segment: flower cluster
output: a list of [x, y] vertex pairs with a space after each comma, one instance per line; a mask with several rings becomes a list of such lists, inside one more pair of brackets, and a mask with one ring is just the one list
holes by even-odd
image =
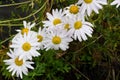
[[[18, 32], [11, 41], [12, 43], [10, 46], [10, 52], [7, 53], [7, 55], [12, 59], [5, 60], [3, 61], [7, 64], [5, 65], [10, 65], [6, 68], [10, 71], [8, 72], [12, 72], [12, 75], [16, 74], [17, 77], [23, 78], [22, 74], [23, 74], [27, 75], [28, 71], [28, 67], [29, 69], [33, 69], [35, 68], [31, 65], [35, 63], [33, 61], [32, 63], [32, 58], [35, 57], [42, 55], [37, 51], [45, 49], [46, 51], [50, 49], [67, 51], [66, 50], [69, 48], [69, 43], [73, 41], [73, 40], [77, 40], [81, 42], [86, 40], [89, 38], [87, 37], [92, 37], [93, 29], [93, 24], [85, 19], [85, 18], [90, 16], [91, 15], [93, 11], [98, 14], [100, 9], [104, 8], [101, 6], [107, 4], [107, 0], [78, 0], [78, 2], [69, 6], [59, 10], [58, 9], [54, 9], [53, 8], [52, 13], [46, 13], [47, 19], [48, 20], [43, 21], [43, 27], [40, 27], [38, 31], [39, 32], [32, 31], [32, 29], [35, 25], [35, 23], [31, 24], [30, 22], [23, 21], [24, 28], [20, 30], [17, 30]], [[116, 5], [116, 3], [118, 8], [120, 4], [120, 2], [119, 0], [115, 0], [110, 4], [112, 5]]]

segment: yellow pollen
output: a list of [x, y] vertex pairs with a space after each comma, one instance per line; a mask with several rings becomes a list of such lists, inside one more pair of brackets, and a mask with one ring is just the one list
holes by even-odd
[[58, 18], [57, 18], [53, 20], [53, 24], [56, 25], [61, 23], [61, 20]]
[[70, 28], [69, 24], [65, 24], [64, 29], [70, 30], [68, 29]]
[[22, 66], [23, 64], [23, 59], [19, 60], [18, 56], [15, 60], [15, 64], [18, 66]]
[[37, 35], [38, 41], [39, 42], [41, 42], [43, 39], [44, 38], [40, 35]]
[[79, 7], [75, 5], [70, 6], [70, 10], [69, 8], [70, 13], [75, 14], [77, 14], [79, 11]]
[[84, 0], [84, 2], [88, 4], [92, 2], [94, 0]]
[[61, 42], [61, 38], [59, 36], [55, 36], [54, 38], [53, 36], [52, 42], [55, 44], [60, 44]]
[[22, 35], [24, 35], [24, 33], [28, 34], [29, 29], [27, 28], [23, 28], [21, 32]]
[[80, 21], [76, 21], [74, 24], [74, 28], [77, 29], [81, 28], [82, 26], [82, 22]]
[[25, 51], [29, 51], [31, 48], [31, 44], [27, 42], [25, 42], [22, 46], [23, 50]]

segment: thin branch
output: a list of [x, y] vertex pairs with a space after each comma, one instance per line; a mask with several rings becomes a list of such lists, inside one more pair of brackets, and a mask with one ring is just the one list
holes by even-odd
[[16, 3], [3, 5], [0, 5], [0, 8], [3, 7], [15, 6], [20, 5], [27, 4], [31, 2], [32, 1], [26, 1], [24, 2]]
[[66, 62], [76, 71], [82, 76], [88, 80], [90, 80], [88, 77], [81, 72], [74, 66], [69, 62], [67, 62], [63, 57], [62, 59]]
[[24, 24], [0, 24], [0, 27], [5, 26], [22, 26]]
[[75, 53], [78, 53], [79, 52], [88, 46], [94, 43], [103, 36], [101, 35], [98, 37], [93, 41], [89, 44], [85, 46], [79, 50], [75, 51]]
[[0, 45], [4, 43], [14, 37], [14, 35], [13, 35], [8, 38], [0, 42]]
[[115, 78], [115, 72], [114, 68], [112, 68], [112, 72], [113, 80], [117, 80]]
[[88, 80], [91, 80], [89, 78], [77, 69], [77, 68], [70, 64], [73, 69], [75, 70], [85, 78]]
[[10, 21], [14, 22], [12, 21], [18, 21], [26, 19], [31, 17], [41, 11], [47, 2], [48, 0], [42, 5], [44, 6], [41, 7], [35, 12], [27, 16], [22, 18], [14, 19], [2, 21], [0, 21], [0, 23], [12, 22]]

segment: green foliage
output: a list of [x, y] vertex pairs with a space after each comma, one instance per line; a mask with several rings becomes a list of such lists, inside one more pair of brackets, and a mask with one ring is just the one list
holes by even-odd
[[29, 79], [32, 80], [37, 79], [38, 78], [39, 80], [39, 77], [44, 80], [55, 80], [55, 79], [59, 80], [63, 80], [64, 79], [60, 76], [63, 76], [64, 73], [69, 72], [69, 71], [71, 68], [69, 64], [65, 62], [63, 61], [65, 60], [57, 59], [56, 58], [56, 54], [54, 50], [51, 50], [47, 51], [42, 51], [41, 54], [43, 54], [39, 57], [34, 59], [35, 63], [35, 69], [31, 71], [30, 72], [27, 77], [26, 75], [24, 79], [25, 80]]
[[[106, 5], [105, 7], [104, 5], [102, 10], [100, 10], [99, 14], [92, 13], [88, 20], [92, 23], [94, 24], [94, 30], [93, 37], [88, 39], [87, 41], [81, 42], [73, 41], [75, 42], [70, 43], [70, 48], [66, 51], [65, 52], [61, 51], [56, 51], [52, 50], [46, 51], [43, 50], [38, 52], [42, 53], [41, 54], [41, 56], [33, 59], [34, 63], [34, 70], [30, 70], [27, 76], [24, 75], [24, 76], [23, 80], [40, 80], [38, 79], [45, 80], [96, 80], [113, 80], [114, 77], [115, 79], [116, 80], [120, 80], [120, 28], [120, 8], [115, 8], [115, 6]], [[13, 0], [11, 0], [12, 2], [10, 3], [15, 4], [15, 5], [5, 4], [4, 5], [10, 5], [7, 7], [14, 7], [14, 10], [11, 10], [9, 15], [11, 15], [7, 17], [7, 19], [4, 17], [0, 18], [0, 69], [1, 73], [5, 80], [6, 79], [13, 79], [13, 80], [17, 79], [17, 78], [13, 76], [12, 78], [11, 74], [6, 69], [7, 66], [3, 63], [3, 60], [7, 58], [6, 52], [8, 51], [9, 47], [10, 41], [16, 32], [15, 31], [16, 29], [21, 28], [23, 27], [22, 22], [24, 20], [35, 22], [37, 23], [35, 27], [33, 30], [37, 31], [40, 25], [41, 27], [42, 25], [41, 21], [46, 19], [46, 12], [50, 12], [52, 8], [63, 8], [71, 4], [73, 4], [78, 1], [76, 0], [48, 0], [50, 1], [44, 0], [32, 0], [24, 1], [27, 3], [24, 3], [16, 5], [17, 3]], [[0, 5], [3, 5], [2, 0], [1, 2], [0, 0]], [[113, 0], [108, 0], [109, 4]], [[4, 28], [9, 30], [5, 32]], [[4, 8], [5, 6], [4, 7], [0, 7], [0, 9]], [[7, 35], [8, 36], [3, 36], [3, 35]]]

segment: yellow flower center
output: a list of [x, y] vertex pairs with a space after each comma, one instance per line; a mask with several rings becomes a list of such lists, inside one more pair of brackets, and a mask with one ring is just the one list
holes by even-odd
[[22, 46], [23, 50], [25, 51], [29, 51], [31, 48], [31, 44], [27, 42], [25, 42]]
[[74, 24], [74, 28], [77, 29], [81, 28], [82, 26], [82, 22], [80, 21], [76, 21]]
[[75, 14], [77, 14], [79, 11], [79, 7], [75, 5], [70, 6], [70, 10], [69, 8], [70, 13]]
[[88, 4], [92, 2], [94, 0], [84, 0], [84, 2]]
[[57, 18], [53, 20], [53, 24], [56, 25], [61, 23], [61, 19]]
[[29, 29], [27, 28], [23, 28], [21, 32], [22, 35], [24, 35], [24, 33], [28, 34]]
[[69, 24], [65, 24], [64, 29], [70, 30], [68, 29], [70, 28]]
[[18, 66], [22, 66], [23, 64], [23, 59], [19, 60], [18, 56], [15, 60], [15, 64]]
[[43, 40], [43, 36], [39, 35], [37, 35], [38, 41], [39, 42], [41, 42]]
[[54, 38], [53, 36], [52, 42], [55, 44], [60, 44], [61, 42], [61, 38], [59, 36], [55, 36]]

